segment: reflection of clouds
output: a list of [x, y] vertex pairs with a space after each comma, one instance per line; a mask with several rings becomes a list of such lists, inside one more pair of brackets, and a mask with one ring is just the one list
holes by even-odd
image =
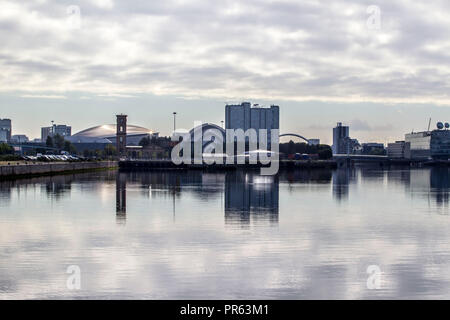
[[[0, 207], [0, 298], [47, 298], [51, 297], [196, 299], [201, 298], [342, 298], [347, 299], [368, 298], [450, 298], [450, 250], [448, 217], [436, 214], [435, 207], [428, 205], [428, 199], [410, 192], [401, 181], [415, 181], [402, 174], [397, 175], [384, 171], [362, 173], [356, 169], [347, 201], [337, 204], [330, 191], [331, 175], [326, 183], [294, 179], [288, 182], [283, 173], [279, 177], [279, 220], [275, 229], [264, 224], [257, 228], [225, 228], [223, 220], [223, 202], [228, 196], [219, 194], [206, 201], [199, 193], [220, 190], [227, 192], [227, 185], [237, 190], [237, 183], [246, 179], [230, 173], [210, 174], [207, 178], [196, 172], [191, 178], [179, 173], [156, 173], [125, 175], [127, 186], [127, 222], [125, 227], [117, 227], [114, 217], [116, 211], [115, 176], [105, 172], [93, 178], [73, 176], [71, 189], [58, 200], [59, 205], [51, 207], [51, 199], [38, 193], [45, 191], [36, 180], [26, 188], [10, 188], [11, 200], [9, 207]], [[82, 291], [69, 291], [65, 287], [67, 265], [79, 265], [82, 273]], [[172, 183], [177, 183], [177, 220], [172, 220], [172, 198], [159, 191], [146, 198], [142, 192], [142, 180], [155, 190], [169, 190]], [[382, 271], [382, 291], [369, 291], [366, 287], [368, 265], [379, 265]], [[436, 183], [428, 174], [430, 186], [445, 192], [445, 184]], [[252, 183], [251, 176], [243, 189], [272, 183]], [[273, 188], [259, 187], [252, 192], [263, 195]], [[111, 185], [111, 193], [104, 193], [103, 184]], [[308, 188], [312, 183], [323, 187]]]

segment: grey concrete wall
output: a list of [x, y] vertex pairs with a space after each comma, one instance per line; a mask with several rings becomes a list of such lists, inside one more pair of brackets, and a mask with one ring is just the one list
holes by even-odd
[[65, 172], [76, 171], [89, 170], [93, 170], [105, 168], [113, 168], [118, 166], [118, 163], [115, 161], [103, 161], [101, 162], [83, 162], [61, 163], [46, 163], [11, 165], [6, 165], [0, 166], [0, 177], [26, 175], [47, 174]]

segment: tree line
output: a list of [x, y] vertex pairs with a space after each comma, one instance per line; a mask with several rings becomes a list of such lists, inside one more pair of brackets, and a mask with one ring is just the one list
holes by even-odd
[[306, 143], [294, 143], [292, 140], [287, 143], [280, 143], [279, 149], [280, 153], [289, 154], [293, 154], [297, 153], [302, 154], [318, 154], [319, 158], [324, 160], [332, 158], [332, 150], [330, 146], [322, 144], [316, 145], [310, 145]]

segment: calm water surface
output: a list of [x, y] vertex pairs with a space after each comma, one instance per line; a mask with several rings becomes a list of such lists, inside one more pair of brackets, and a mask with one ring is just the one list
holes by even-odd
[[[276, 177], [263, 177], [251, 172], [206, 173], [196, 172], [119, 173], [110, 172], [70, 175], [0, 182], [0, 299], [96, 298], [179, 299], [310, 299], [438, 298], [450, 298], [450, 171], [446, 168], [384, 170], [377, 168], [350, 169], [285, 172]], [[67, 268], [73, 265], [79, 266], [81, 273], [81, 290], [67, 289]], [[380, 290], [369, 290], [367, 268], [372, 265], [380, 267]]]

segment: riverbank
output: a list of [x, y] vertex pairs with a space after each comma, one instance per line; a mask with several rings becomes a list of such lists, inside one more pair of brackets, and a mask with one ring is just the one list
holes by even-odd
[[40, 163], [9, 162], [11, 164], [0, 164], [0, 178], [8, 178], [23, 177], [47, 175], [70, 173], [86, 172], [98, 170], [113, 169], [118, 167], [118, 163], [115, 161], [98, 161], [94, 162], [62, 162]]

